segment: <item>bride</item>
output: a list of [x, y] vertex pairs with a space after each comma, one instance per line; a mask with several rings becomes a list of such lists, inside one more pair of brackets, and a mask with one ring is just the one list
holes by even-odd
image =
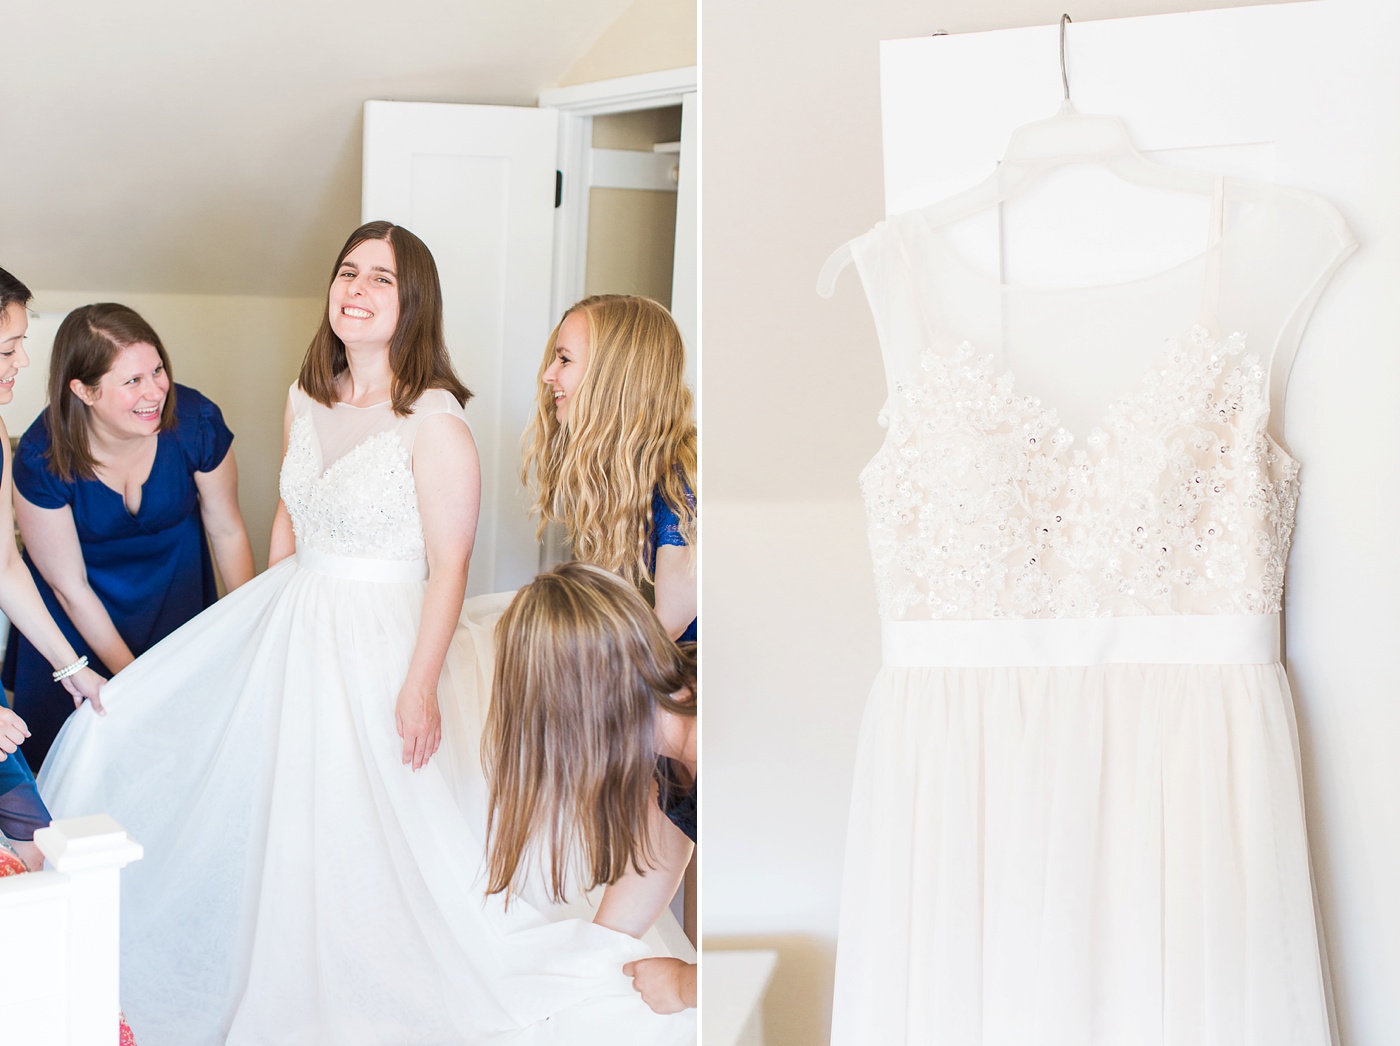
[[653, 953], [644, 943], [561, 913], [484, 895], [485, 789], [477, 754], [492, 670], [489, 626], [505, 603], [497, 596], [462, 604], [479, 498], [479, 460], [462, 408], [469, 393], [452, 372], [443, 339], [441, 294], [434, 259], [419, 239], [403, 228], [378, 221], [355, 230], [336, 259], [324, 317], [288, 398], [281, 490], [269, 569], [136, 660], [105, 688], [106, 719], [85, 710], [71, 718], [44, 767], [39, 786], [56, 818], [109, 811], [146, 847], [146, 857], [123, 874], [122, 1002], [142, 1045], [568, 1043], [572, 1046], [693, 1042], [694, 1015], [654, 1016], [619, 971], [624, 963]]

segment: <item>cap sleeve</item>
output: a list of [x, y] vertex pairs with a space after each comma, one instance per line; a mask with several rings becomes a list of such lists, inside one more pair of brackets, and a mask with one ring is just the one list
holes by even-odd
[[13, 463], [15, 490], [32, 504], [45, 509], [57, 509], [73, 503], [75, 483], [64, 481], [49, 469], [46, 457], [50, 442], [46, 426], [45, 415], [41, 414], [20, 439]]
[[471, 426], [466, 417], [465, 411], [452, 394], [442, 389], [429, 389], [414, 403], [412, 413], [402, 420], [400, 427], [401, 439], [408, 453], [412, 454], [419, 428], [426, 419], [442, 415], [447, 415], [455, 418], [464, 424], [470, 431]]
[[[683, 546], [687, 544], [681, 529], [681, 522], [677, 512], [662, 496], [661, 492], [658, 488], [653, 495], [653, 524], [654, 544], [658, 547], [664, 545]], [[693, 504], [693, 495], [687, 490], [687, 500]]]
[[233, 441], [234, 435], [225, 423], [221, 410], [215, 403], [193, 388], [176, 385], [177, 436], [180, 441], [190, 472], [210, 473], [221, 464]]

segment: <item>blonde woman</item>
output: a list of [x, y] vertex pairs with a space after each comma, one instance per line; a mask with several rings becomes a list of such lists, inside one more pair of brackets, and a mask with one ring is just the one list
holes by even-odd
[[[545, 573], [520, 590], [496, 626], [497, 658], [482, 755], [490, 788], [488, 893], [519, 893], [534, 867], [544, 870], [551, 899], [562, 902], [569, 890], [608, 885], [594, 922], [636, 936], [643, 934], [667, 905], [690, 859], [696, 835], [696, 733], [695, 660], [668, 637], [655, 614], [628, 584], [601, 568], [573, 561]], [[695, 967], [675, 959], [657, 957], [628, 963], [624, 969], [652, 1009], [665, 1013], [695, 1005]]]
[[664, 307], [649, 298], [603, 294], [582, 300], [567, 311], [547, 342], [535, 415], [525, 435], [524, 480], [533, 488], [541, 532], [548, 521], [566, 528], [577, 559], [604, 567], [640, 587], [653, 586], [655, 613], [673, 640], [696, 641], [697, 586], [695, 569], [697, 442], [691, 395], [684, 382], [684, 348], [677, 325]]

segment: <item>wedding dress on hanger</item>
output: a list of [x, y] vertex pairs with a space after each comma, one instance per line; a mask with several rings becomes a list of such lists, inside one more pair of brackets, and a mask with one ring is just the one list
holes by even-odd
[[120, 672], [104, 689], [105, 718], [85, 707], [70, 718], [41, 774], [40, 788], [56, 818], [108, 811], [145, 847], [145, 858], [122, 876], [122, 1001], [141, 1046], [536, 1046], [687, 1046], [695, 1041], [695, 1011], [665, 1017], [650, 1012], [621, 971], [625, 961], [667, 951], [659, 940], [638, 941], [527, 898], [485, 897], [483, 864], [486, 794], [478, 754], [492, 674], [491, 628], [510, 595], [470, 599], [448, 653], [439, 688], [443, 744], [417, 773], [402, 764], [394, 704], [414, 647], [428, 573], [411, 462], [417, 427], [436, 414], [464, 415], [448, 392], [429, 390], [403, 418], [390, 405], [325, 407], [292, 388], [293, 419], [280, 489], [296, 532], [297, 552], [220, 601]]
[[[854, 262], [871, 304], [888, 380], [884, 442], [861, 475], [882, 622], [883, 665], [872, 689], [859, 742], [841, 910], [832, 1041], [837, 1044], [1153, 1046], [1324, 1044], [1332, 1043], [1325, 966], [1310, 875], [1293, 707], [1281, 656], [1280, 610], [1300, 469], [1280, 443], [1280, 409], [1294, 352], [1313, 304], [1355, 241], [1333, 206], [1303, 191], [1162, 167], [1136, 155], [1110, 119], [1067, 112], [1018, 131], [1005, 163], [986, 183], [939, 205], [889, 218], [832, 256], [818, 284], [826, 294], [846, 262]], [[949, 232], [964, 217], [1017, 196], [1043, 171], [1076, 161], [1101, 165], [1140, 185], [1203, 193], [1200, 249], [1174, 266], [1110, 284], [1056, 288], [1008, 282], [971, 264]]]

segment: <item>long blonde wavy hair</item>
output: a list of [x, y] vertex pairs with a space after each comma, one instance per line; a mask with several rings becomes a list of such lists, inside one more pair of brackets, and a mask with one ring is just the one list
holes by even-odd
[[628, 582], [599, 567], [575, 561], [541, 574], [519, 591], [496, 626], [496, 661], [490, 708], [482, 742], [482, 760], [489, 786], [488, 893], [519, 893], [520, 881], [535, 864], [547, 870], [551, 900], [562, 901], [573, 879], [582, 890], [615, 882], [632, 866], [642, 873], [653, 865], [655, 852], [647, 824], [653, 784], [657, 780], [656, 711], [696, 715], [694, 656], [671, 640], [652, 611]]
[[[691, 394], [684, 381], [684, 348], [679, 330], [666, 308], [650, 298], [601, 294], [580, 301], [567, 311], [546, 344], [535, 413], [524, 435], [523, 481], [534, 491], [539, 536], [548, 522], [560, 522], [569, 533], [576, 558], [602, 566], [635, 583], [652, 580], [652, 502], [655, 489], [677, 514], [686, 544], [695, 545], [697, 481], [697, 436]], [[542, 376], [554, 360], [560, 325], [576, 311], [588, 317], [589, 352], [586, 370], [563, 422], [557, 421], [553, 397]]]

